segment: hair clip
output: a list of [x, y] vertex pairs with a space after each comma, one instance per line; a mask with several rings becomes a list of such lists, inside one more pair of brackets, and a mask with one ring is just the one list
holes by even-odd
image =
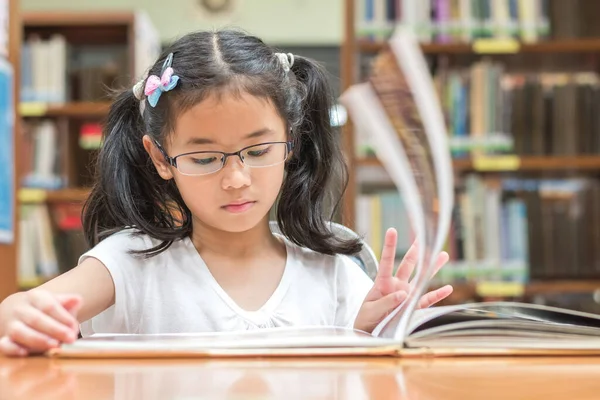
[[137, 100], [141, 101], [143, 99], [144, 89], [144, 79], [142, 79], [136, 83], [133, 88], [133, 93]]
[[163, 64], [160, 78], [155, 75], [150, 75], [146, 80], [144, 91], [144, 94], [148, 97], [148, 101], [151, 106], [155, 107], [162, 93], [172, 90], [177, 84], [180, 78], [176, 75], [173, 75], [174, 72], [171, 66], [173, 58], [173, 53], [170, 53]]
[[294, 63], [294, 55], [291, 53], [275, 53], [276, 58], [277, 57], [279, 61], [282, 65], [286, 73], [290, 70]]

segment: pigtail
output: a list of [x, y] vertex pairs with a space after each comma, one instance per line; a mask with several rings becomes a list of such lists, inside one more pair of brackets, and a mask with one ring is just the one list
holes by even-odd
[[[165, 250], [173, 241], [182, 237], [191, 232], [191, 220], [189, 212], [172, 180], [166, 181], [160, 177], [143, 145], [142, 138], [146, 131], [145, 125], [140, 112], [140, 104], [131, 89], [119, 94], [109, 112], [104, 130], [104, 142], [97, 159], [95, 184], [85, 204], [82, 217], [86, 241], [89, 246], [93, 246], [112, 234], [126, 228], [134, 228], [140, 233], [144, 233], [163, 242], [157, 246], [141, 252], [150, 256]], [[180, 212], [171, 212], [175, 209]]]
[[[348, 181], [347, 170], [340, 147], [340, 141], [331, 125], [330, 114], [332, 99], [326, 73], [323, 68], [313, 61], [296, 55], [290, 70], [295, 75], [296, 85], [302, 96], [301, 113], [298, 126], [292, 126], [292, 135], [294, 142], [293, 156], [288, 163], [286, 170], [287, 174], [282, 190], [277, 209], [277, 220], [283, 234], [295, 243], [324, 254], [355, 254], [361, 250], [362, 245], [358, 239], [344, 240], [333, 235], [328, 224], [335, 217]], [[332, 192], [332, 188], [341, 186], [343, 190], [339, 193]]]

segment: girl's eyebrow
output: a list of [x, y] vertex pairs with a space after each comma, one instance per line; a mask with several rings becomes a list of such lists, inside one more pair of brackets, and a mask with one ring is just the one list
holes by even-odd
[[[214, 144], [213, 140], [207, 138], [195, 137], [191, 137], [186, 143], [186, 145], [195, 145]], [[264, 136], [268, 134], [273, 133], [273, 130], [269, 128], [264, 128], [248, 134], [243, 139], [250, 139], [259, 137]]]

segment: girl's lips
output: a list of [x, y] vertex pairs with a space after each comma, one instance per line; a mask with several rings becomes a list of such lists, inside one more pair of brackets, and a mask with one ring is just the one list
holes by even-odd
[[256, 203], [252, 201], [248, 201], [248, 202], [232, 204], [227, 205], [222, 207], [223, 208], [227, 211], [233, 213], [242, 213], [250, 209], [250, 208]]

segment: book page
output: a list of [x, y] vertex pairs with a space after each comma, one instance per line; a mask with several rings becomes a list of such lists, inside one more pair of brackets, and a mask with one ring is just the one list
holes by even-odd
[[406, 200], [406, 208], [417, 238], [419, 255], [408, 298], [373, 330], [374, 336], [391, 337], [403, 342], [407, 334], [410, 318], [426, 288], [435, 267], [435, 261], [442, 248], [449, 228], [453, 202], [453, 188], [452, 169], [442, 111], [422, 53], [413, 35], [400, 29], [394, 35], [390, 43], [390, 47], [377, 56], [368, 82], [349, 89], [342, 97], [342, 102], [348, 107], [350, 115], [357, 126], [371, 135], [376, 153], [395, 184]]
[[[378, 158], [382, 161], [394, 183], [404, 195], [406, 209], [409, 216], [419, 244], [419, 252], [418, 263], [415, 269], [417, 277], [422, 267], [427, 241], [425, 237], [425, 218], [419, 194], [419, 189], [413, 175], [410, 173], [411, 165], [402, 143], [398, 138], [375, 92], [369, 84], [361, 84], [353, 87], [343, 94], [341, 100], [348, 109], [354, 123], [362, 129], [371, 133], [375, 150]], [[404, 329], [400, 330], [400, 320], [410, 303], [411, 295], [373, 330], [373, 335], [389, 338], [395, 337], [399, 342], [403, 341]], [[398, 337], [395, 332], [401, 332]]]

